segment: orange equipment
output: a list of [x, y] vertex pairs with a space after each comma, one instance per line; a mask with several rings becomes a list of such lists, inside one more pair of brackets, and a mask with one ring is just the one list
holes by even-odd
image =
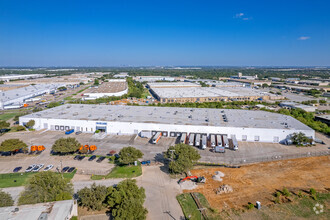
[[23, 107], [28, 107], [30, 105], [26, 103], [25, 104], [24, 102]]
[[37, 148], [38, 151], [42, 151], [46, 149], [45, 148], [43, 145], [39, 145]]
[[98, 148], [94, 145], [91, 145], [89, 148], [90, 151], [94, 151]]
[[35, 145], [33, 145], [32, 147], [31, 145], [31, 150], [29, 151], [34, 152], [38, 150], [38, 147]]

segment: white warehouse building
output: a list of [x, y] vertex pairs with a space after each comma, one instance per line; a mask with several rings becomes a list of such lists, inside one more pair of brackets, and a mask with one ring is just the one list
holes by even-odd
[[0, 110], [14, 108], [18, 108], [24, 104], [26, 100], [31, 99], [31, 98], [43, 95], [47, 93], [55, 92], [57, 88], [58, 88], [64, 85], [62, 84], [40, 84], [36, 85], [31, 85], [26, 87], [10, 90], [4, 92], [0, 92]]
[[176, 136], [182, 133], [221, 134], [231, 137], [234, 135], [240, 141], [280, 142], [286, 139], [288, 135], [298, 132], [302, 132], [309, 137], [315, 138], [315, 134], [314, 130], [295, 119], [290, 116], [262, 111], [257, 111], [230, 109], [185, 108], [142, 106], [101, 105], [100, 105], [67, 104], [50, 109], [20, 117], [19, 122], [22, 126], [30, 120], [35, 120], [35, 124], [34, 128], [38, 129], [61, 130], [75, 129], [77, 131], [92, 133], [98, 130], [111, 134], [137, 134], [142, 131], [163, 132], [163, 136]]

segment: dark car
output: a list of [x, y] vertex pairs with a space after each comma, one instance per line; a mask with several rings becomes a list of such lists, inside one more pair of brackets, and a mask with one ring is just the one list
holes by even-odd
[[100, 156], [96, 162], [100, 163], [101, 162], [106, 158], [103, 156], [101, 158]]
[[68, 169], [67, 172], [70, 173], [74, 171], [75, 169], [75, 167], [72, 167]]
[[120, 158], [119, 154], [116, 154], [114, 155], [116, 159]]
[[66, 166], [68, 167], [64, 167], [62, 170], [62, 172], [66, 172], [70, 167]]
[[86, 157], [84, 156], [79, 156], [78, 160], [80, 161], [84, 159]]
[[80, 157], [81, 156], [77, 155], [74, 157], [74, 160], [78, 160]]
[[78, 131], [74, 134], [78, 135], [82, 133], [82, 131]]
[[88, 161], [92, 161], [97, 157], [94, 155], [92, 156], [88, 159]]
[[13, 171], [14, 173], [18, 172], [23, 168], [21, 167], [16, 167]]

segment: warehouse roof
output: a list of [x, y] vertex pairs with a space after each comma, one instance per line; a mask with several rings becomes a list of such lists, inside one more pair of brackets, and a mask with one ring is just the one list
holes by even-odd
[[262, 111], [241, 110], [233, 109], [219, 109], [197, 108], [158, 107], [150, 106], [132, 106], [110, 105], [93, 105], [71, 104], [68, 104], [28, 115], [22, 116], [21, 118], [35, 119], [38, 118], [51, 119], [101, 121], [126, 122], [145, 123], [173, 124], [180, 125], [212, 126], [227, 127], [258, 128], [289, 129], [310, 130], [312, 129], [290, 116]]
[[276, 96], [266, 92], [261, 92], [261, 91], [250, 88], [238, 87], [226, 87], [222, 88], [216, 87], [190, 87], [186, 88], [152, 88], [153, 91], [161, 98], [187, 98], [210, 97], [227, 97], [260, 96]]
[[64, 84], [39, 84], [37, 85], [33, 85], [21, 88], [10, 90], [4, 92], [0, 92], [0, 101], [4, 102], [7, 101], [21, 97], [23, 97], [31, 95], [37, 95], [38, 93], [42, 93], [48, 91], [58, 88]]
[[156, 83], [148, 83], [147, 85], [151, 88], [165, 88], [182, 87], [201, 87], [201, 85], [196, 83], [186, 82], [175, 82], [171, 83], [165, 82], [158, 82]]

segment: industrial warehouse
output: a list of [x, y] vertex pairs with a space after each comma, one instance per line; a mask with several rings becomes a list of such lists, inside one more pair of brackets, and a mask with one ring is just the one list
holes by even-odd
[[197, 102], [206, 102], [229, 101], [241, 101], [268, 100], [280, 100], [285, 98], [283, 96], [260, 91], [255, 89], [243, 87], [180, 87], [157, 87], [150, 85], [150, 92], [162, 103], [174, 103]]
[[20, 117], [19, 122], [22, 126], [30, 120], [34, 120], [36, 129], [58, 130], [63, 131], [71, 129], [84, 132], [93, 133], [97, 130], [110, 134], [124, 135], [139, 134], [147, 131], [153, 134], [161, 132], [163, 136], [177, 137], [184, 133], [188, 136], [191, 134], [200, 134], [208, 137], [213, 134], [226, 136], [230, 138], [234, 137], [239, 141], [253, 141], [279, 143], [283, 141], [290, 135], [296, 132], [303, 132], [307, 137], [315, 138], [315, 134], [314, 130], [295, 119], [290, 116], [262, 111], [255, 111], [231, 109], [182, 108], [175, 108], [144, 106], [99, 105], [66, 104], [54, 108]]

